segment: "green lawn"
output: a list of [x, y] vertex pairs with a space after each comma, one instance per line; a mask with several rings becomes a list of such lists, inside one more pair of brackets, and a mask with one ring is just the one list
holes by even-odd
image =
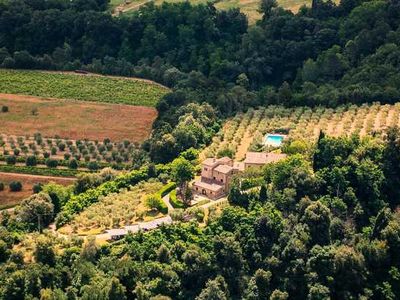
[[112, 103], [147, 106], [154, 107], [161, 97], [168, 92], [168, 89], [160, 85], [147, 81], [117, 77], [82, 75], [71, 73], [55, 73], [36, 71], [6, 70], [0, 68], [0, 93], [29, 95], [33, 96], [90, 101]]

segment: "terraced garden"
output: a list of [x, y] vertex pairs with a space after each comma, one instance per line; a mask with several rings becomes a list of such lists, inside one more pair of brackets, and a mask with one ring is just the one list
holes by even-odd
[[376, 136], [380, 137], [388, 126], [400, 125], [400, 104], [392, 105], [380, 105], [378, 102], [371, 105], [366, 104], [361, 106], [352, 105], [348, 106], [342, 106], [335, 109], [321, 107], [313, 108], [306, 107], [290, 108], [286, 108], [279, 106], [272, 106], [256, 109], [251, 109], [245, 113], [241, 113], [226, 122], [222, 131], [213, 138], [212, 144], [203, 151], [202, 157], [213, 157], [224, 151], [229, 151], [235, 154], [235, 159], [242, 160], [248, 150], [252, 150], [256, 151], [262, 149], [264, 138], [267, 133], [276, 132], [287, 133], [289, 138], [303, 140], [309, 142], [315, 142], [321, 130], [331, 136], [338, 136], [356, 134], [363, 136], [374, 134]]
[[152, 181], [148, 182], [142, 182], [132, 187], [128, 190], [121, 191], [118, 193], [113, 193], [106, 196], [101, 199], [96, 203], [90, 206], [85, 210], [79, 214], [77, 214], [69, 224], [59, 229], [60, 233], [68, 233], [72, 232], [80, 234], [98, 234], [106, 229], [117, 228], [137, 223], [139, 221], [149, 221], [162, 216], [161, 212], [151, 209], [146, 206], [146, 197], [151, 194], [155, 193], [161, 189], [163, 185], [157, 181]]

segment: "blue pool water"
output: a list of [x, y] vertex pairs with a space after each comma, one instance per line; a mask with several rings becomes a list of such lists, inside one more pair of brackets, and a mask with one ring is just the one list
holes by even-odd
[[275, 146], [279, 146], [281, 145], [284, 138], [282, 135], [276, 135], [270, 134], [266, 136], [265, 140], [265, 144]]

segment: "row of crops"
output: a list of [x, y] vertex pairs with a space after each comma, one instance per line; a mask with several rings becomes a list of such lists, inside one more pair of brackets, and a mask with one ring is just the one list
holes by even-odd
[[263, 150], [263, 142], [266, 134], [275, 132], [288, 134], [289, 138], [315, 142], [321, 130], [331, 136], [338, 136], [356, 134], [363, 136], [372, 134], [379, 136], [385, 128], [400, 124], [400, 104], [392, 105], [381, 105], [377, 103], [359, 106], [353, 105], [341, 106], [334, 109], [322, 107], [311, 108], [307, 107], [287, 108], [280, 106], [276, 106], [262, 107], [255, 110], [251, 109], [244, 113], [240, 113], [233, 118], [227, 121], [222, 130], [213, 138], [213, 142], [203, 153], [203, 157], [212, 157], [228, 152], [234, 153], [237, 160], [243, 159], [247, 150], [258, 151]]
[[70, 73], [63, 73], [32, 71], [8, 70], [0, 69], [0, 93], [17, 94], [65, 99], [71, 99], [89, 101], [112, 103], [135, 105], [154, 107], [160, 98], [169, 91], [168, 89], [160, 85], [145, 81], [126, 78], [86, 75], [81, 75]]
[[54, 138], [43, 138], [40, 133], [36, 133], [33, 137], [29, 136], [11, 136], [0, 133], [0, 157], [7, 157], [11, 156], [15, 157], [17, 162], [24, 162], [28, 156], [34, 156], [38, 160], [52, 158], [59, 161], [69, 161], [73, 159], [87, 163], [93, 161], [100, 163], [111, 164], [111, 163], [124, 164], [132, 162], [138, 149], [139, 145], [126, 140], [119, 142], [112, 142], [108, 137], [101, 142], [100, 141], [78, 140], [70, 140], [62, 139], [58, 137]]

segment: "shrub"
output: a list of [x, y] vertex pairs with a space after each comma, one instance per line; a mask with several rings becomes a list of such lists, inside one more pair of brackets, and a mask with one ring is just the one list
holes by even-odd
[[1, 108], [2, 113], [5, 113], [9, 111], [9, 110], [8, 106], [2, 106], [2, 110]]
[[46, 152], [44, 152], [43, 155], [44, 158], [46, 159], [50, 157], [50, 153]]
[[152, 195], [150, 195], [146, 198], [146, 202], [145, 202], [147, 207], [153, 210], [157, 210], [161, 212], [166, 213], [165, 210], [165, 205], [160, 196], [156, 194]]
[[56, 168], [58, 165], [58, 161], [54, 159], [47, 159], [46, 162], [46, 166], [50, 168]]
[[31, 109], [31, 114], [34, 116], [38, 115], [38, 109], [39, 108], [35, 107]]
[[[176, 188], [176, 183], [174, 182], [170, 182], [158, 191], [157, 194], [161, 196], [159, 197], [163, 197], [172, 191]], [[155, 175], [149, 175], [151, 177], [155, 177]], [[155, 174], [155, 172], [153, 173]]]
[[61, 151], [65, 151], [66, 145], [65, 143], [59, 143], [58, 145], [58, 149]]
[[56, 155], [57, 153], [57, 148], [56, 147], [52, 147], [51, 150], [51, 155]]
[[10, 191], [15, 192], [21, 191], [22, 189], [22, 183], [18, 181], [12, 181], [11, 183], [10, 181], [9, 187]]
[[68, 167], [71, 169], [77, 169], [78, 167], [78, 163], [76, 159], [73, 159], [69, 161]]
[[88, 166], [89, 170], [97, 170], [99, 167], [97, 163], [98, 162], [92, 161], [88, 163]]
[[0, 191], [3, 191], [5, 187], [4, 184], [5, 183], [0, 182]]
[[173, 221], [184, 221], [185, 218], [184, 209], [179, 208], [174, 210], [173, 210], [170, 215]]
[[15, 156], [19, 156], [20, 152], [20, 149], [16, 148], [13, 150]]
[[67, 161], [70, 159], [71, 155], [72, 154], [66, 153], [64, 155], [64, 159]]
[[37, 161], [36, 156], [28, 156], [26, 159], [26, 166], [35, 166], [37, 165]]
[[43, 184], [41, 183], [38, 183], [34, 184], [32, 188], [33, 192], [34, 193], [36, 194], [42, 191], [43, 187]]
[[16, 163], [16, 157], [13, 155], [9, 156], [7, 156], [6, 161], [7, 164], [10, 165], [15, 165]]

